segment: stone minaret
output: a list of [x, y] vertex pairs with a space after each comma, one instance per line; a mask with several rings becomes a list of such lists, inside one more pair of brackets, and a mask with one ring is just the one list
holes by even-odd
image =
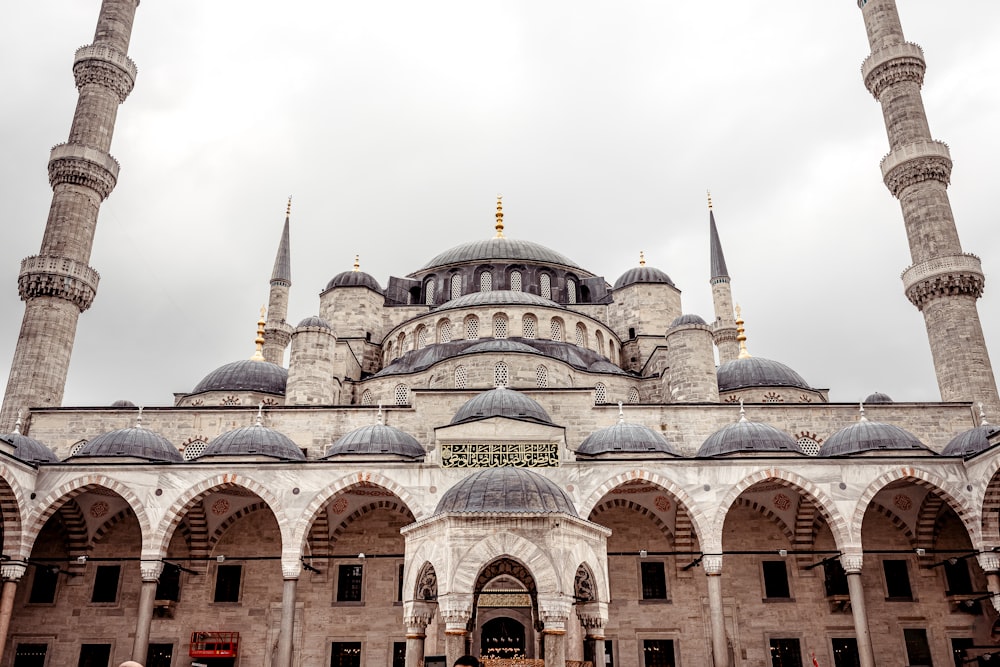
[[73, 71], [79, 95], [67, 142], [53, 147], [47, 169], [53, 195], [39, 254], [23, 260], [18, 279], [18, 288], [25, 310], [0, 416], [0, 432], [11, 430], [18, 409], [61, 405], [79, 314], [91, 306], [100, 279], [96, 271], [88, 266], [100, 207], [115, 187], [120, 166], [109, 153], [118, 107], [133, 89], [137, 68], [127, 55], [138, 0], [103, 0], [93, 43], [76, 50]]
[[284, 225], [270, 281], [270, 288], [263, 354], [266, 361], [279, 365], [283, 364], [285, 351], [291, 338], [292, 329], [286, 320], [291, 280], [289, 232], [291, 201], [290, 196], [287, 205]]
[[739, 348], [736, 337], [737, 333], [733, 313], [733, 303], [728, 272], [714, 217], [711, 195], [709, 193], [708, 202], [710, 217], [710, 253], [711, 275], [710, 282], [712, 290], [715, 318], [712, 327], [714, 341], [719, 353], [719, 364], [736, 359], [739, 353]]
[[962, 250], [947, 192], [952, 165], [947, 145], [932, 139], [920, 92], [926, 68], [922, 48], [904, 40], [895, 0], [859, 0], [872, 52], [861, 67], [865, 85], [881, 104], [891, 150], [881, 163], [884, 182], [894, 197], [900, 201], [913, 264], [902, 275], [906, 296], [923, 313], [942, 399], [946, 401], [981, 401], [998, 410], [1000, 403], [975, 301], [981, 296], [984, 280], [979, 258]]

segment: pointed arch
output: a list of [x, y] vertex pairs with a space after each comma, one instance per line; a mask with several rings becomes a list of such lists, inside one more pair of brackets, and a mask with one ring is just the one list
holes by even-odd
[[252, 503], [241, 508], [230, 515], [216, 527], [209, 539], [208, 551], [209, 555], [214, 549], [223, 536], [237, 521], [250, 514], [262, 510], [270, 509], [265, 502]]
[[551, 560], [548, 553], [524, 538], [506, 531], [493, 535], [475, 544], [463, 554], [451, 575], [449, 591], [463, 593], [472, 593], [477, 579], [486, 566], [499, 559], [508, 559], [523, 565], [534, 579], [539, 592], [550, 593], [568, 593], [565, 581], [561, 580], [558, 572]]
[[630, 500], [623, 498], [611, 498], [599, 503], [588, 515], [590, 521], [600, 524], [599, 518], [601, 514], [616, 509], [622, 509], [634, 512], [649, 519], [663, 535], [670, 539], [675, 539], [675, 535], [671, 533], [668, 525], [652, 510], [642, 505]]
[[977, 503], [982, 515], [981, 523], [982, 538], [985, 549], [1000, 547], [1000, 473], [1000, 458], [995, 458], [990, 463], [986, 471], [985, 479], [989, 480], [982, 492], [982, 496]]
[[2, 519], [2, 553], [9, 555], [13, 558], [22, 559], [28, 556], [26, 552], [22, 553], [22, 535], [24, 520], [22, 509], [24, 501], [24, 493], [6, 465], [0, 464], [0, 519]]
[[390, 499], [386, 499], [372, 502], [361, 506], [356, 509], [348, 516], [330, 533], [330, 541], [336, 541], [342, 533], [346, 531], [351, 524], [373, 511], [382, 510], [397, 514], [412, 521], [413, 515], [409, 508], [405, 505]]
[[431, 562], [425, 561], [418, 571], [414, 593], [414, 600], [433, 601], [437, 600], [438, 595], [437, 578], [436, 570]]
[[747, 508], [754, 512], [758, 513], [776, 524], [790, 544], [794, 541], [795, 536], [793, 527], [788, 525], [781, 516], [776, 513], [770, 508], [752, 499], [741, 496], [736, 499], [733, 505]]
[[86, 567], [77, 560], [81, 556], [89, 555], [91, 543], [88, 527], [83, 511], [76, 499], [72, 498], [66, 501], [59, 509], [57, 513], [63, 525], [65, 535], [67, 554], [69, 558], [68, 571], [81, 575]]

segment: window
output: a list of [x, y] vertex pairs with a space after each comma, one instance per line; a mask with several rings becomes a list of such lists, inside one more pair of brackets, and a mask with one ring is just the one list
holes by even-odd
[[966, 659], [969, 657], [968, 652], [974, 645], [974, 640], [971, 638], [952, 638], [951, 644], [955, 667], [967, 667]]
[[468, 378], [466, 366], [458, 366], [455, 370], [455, 389], [463, 389], [467, 388], [467, 380]]
[[547, 274], [542, 274], [540, 277], [540, 294], [543, 298], [550, 299], [552, 298], [551, 285], [551, 277]]
[[946, 595], [967, 595], [973, 592], [972, 582], [966, 559], [957, 558], [953, 558], [944, 562], [944, 569], [946, 580]]
[[639, 390], [634, 387], [629, 390], [627, 400], [628, 404], [639, 404], [640, 400]]
[[575, 339], [576, 345], [581, 347], [585, 347], [587, 342], [586, 329], [582, 323], [577, 323], [575, 330]]
[[451, 299], [455, 299], [461, 296], [462, 291], [461, 288], [461, 275], [456, 274], [451, 277]]
[[567, 298], [567, 302], [570, 304], [576, 304], [577, 302], [576, 284], [574, 280], [568, 278], [566, 282]]
[[199, 457], [204, 451], [208, 443], [202, 440], [194, 440], [185, 445], [182, 454], [184, 460], [189, 461]]
[[121, 568], [121, 565], [101, 565], [96, 568], [94, 583], [94, 587], [92, 593], [91, 602], [96, 603], [115, 603], [118, 599], [118, 592]]
[[494, 331], [493, 334], [494, 338], [501, 339], [507, 338], [508, 334], [508, 320], [506, 316], [502, 314], [499, 314], [494, 317], [493, 326]]
[[607, 403], [607, 391], [606, 386], [602, 383], [597, 383], [595, 386], [595, 404], [599, 405]]
[[641, 562], [641, 568], [642, 600], [667, 600], [667, 590], [664, 563], [656, 561], [652, 562], [644, 562]]
[[534, 339], [536, 336], [536, 318], [531, 315], [525, 315], [522, 320], [522, 337], [529, 339]]
[[479, 338], [479, 323], [478, 318], [474, 316], [470, 316], [465, 320], [466, 340], [474, 340]]
[[834, 661], [834, 667], [860, 667], [860, 658], [856, 638], [834, 638], [831, 640], [832, 644]]
[[602, 355], [604, 355], [604, 337], [602, 331], [596, 331], [595, 336], [597, 347], [597, 352]]
[[798, 444], [804, 453], [811, 456], [817, 456], [820, 449], [820, 444], [814, 439], [810, 437], [804, 436], [798, 439]]
[[511, 291], [522, 292], [522, 274], [518, 271], [511, 271], [510, 278], [510, 287]]
[[361, 667], [361, 642], [333, 642], [331, 653], [331, 667]]
[[393, 642], [392, 667], [405, 667], [406, 659], [406, 642], [397, 642]]
[[147, 651], [145, 667], [171, 667], [173, 644], [150, 644]]
[[19, 643], [15, 649], [13, 667], [44, 667], [47, 650], [47, 645], [39, 643]]
[[416, 338], [417, 342], [417, 349], [421, 349], [426, 347], [427, 343], [428, 335], [426, 327], [422, 326], [417, 330]]
[[487, 271], [483, 271], [480, 275], [480, 292], [488, 292], [492, 291], [492, 275]]
[[772, 638], [769, 642], [770, 646], [771, 662], [772, 667], [802, 667], [802, 661], [800, 647], [798, 639], [786, 639]]
[[434, 298], [435, 296], [435, 284], [433, 280], [428, 281], [425, 287], [425, 305], [433, 305], [435, 302]]
[[362, 602], [363, 566], [358, 564], [343, 564], [338, 567], [338, 577], [336, 598], [337, 602]]
[[80, 440], [71, 447], [70, 451], [70, 455], [73, 456], [77, 455], [86, 445], [89, 442], [86, 440]]
[[544, 388], [548, 387], [548, 376], [547, 369], [544, 365], [540, 365], [536, 367], [536, 386], [540, 388]]
[[163, 568], [158, 580], [155, 596], [155, 600], [179, 601], [180, 567], [171, 563], [164, 563]]
[[361, 399], [361, 405], [373, 405], [373, 396], [371, 390], [366, 389], [363, 393]]
[[82, 644], [81, 647], [78, 667], [109, 667], [111, 648], [111, 644]]
[[930, 667], [932, 664], [931, 654], [926, 629], [904, 629], [903, 632], [907, 656], [907, 665], [910, 667]]
[[395, 405], [407, 405], [409, 401], [409, 393], [406, 385], [400, 384], [395, 387], [394, 393]]
[[907, 560], [885, 560], [882, 562], [885, 579], [887, 600], [895, 600], [908, 601], [913, 599], [912, 591], [908, 575]]
[[552, 341], [563, 342], [563, 335], [562, 322], [557, 319], [552, 319], [550, 325], [550, 338]]
[[396, 602], [400, 602], [404, 601], [403, 593], [404, 577], [404, 564], [400, 563], [397, 567], [397, 579]]
[[54, 602], [58, 580], [58, 568], [41, 566], [34, 566], [34, 575], [31, 590], [29, 596], [29, 603], [38, 604], [49, 604]]
[[214, 597], [214, 602], [221, 603], [238, 602], [240, 597], [240, 587], [242, 571], [242, 565], [225, 565], [221, 564], [217, 567]]
[[450, 321], [446, 320], [439, 324], [439, 334], [438, 338], [440, 343], [446, 343], [452, 341], [452, 325]]
[[847, 575], [839, 559], [835, 559], [824, 561], [824, 583], [827, 596], [844, 596], [849, 595], [849, 591]]
[[509, 383], [509, 370], [507, 364], [501, 361], [495, 365], [494, 378], [494, 383], [496, 387], [507, 387]]
[[762, 561], [762, 568], [764, 584], [764, 599], [791, 599], [786, 563], [783, 561]]
[[652, 639], [654, 640], [643, 640], [644, 667], [675, 667], [676, 663], [674, 653], [673, 640]]

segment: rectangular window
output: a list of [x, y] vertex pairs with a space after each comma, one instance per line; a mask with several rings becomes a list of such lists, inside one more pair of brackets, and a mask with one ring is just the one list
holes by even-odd
[[393, 642], [392, 667], [405, 667], [406, 657], [406, 641], [402, 642]]
[[339, 602], [362, 602], [363, 565], [350, 564], [348, 565], [340, 565], [338, 569], [338, 579], [336, 600]]
[[179, 601], [180, 570], [179, 566], [169, 563], [164, 563], [163, 569], [158, 579], [155, 597], [156, 600], [174, 601]]
[[832, 643], [834, 662], [834, 667], [860, 667], [860, 659], [857, 642], [856, 638], [832, 638]]
[[972, 582], [968, 565], [966, 560], [957, 558], [944, 561], [944, 568], [947, 588], [946, 595], [967, 595], [973, 592]]
[[803, 665], [800, 648], [799, 640], [794, 638], [785, 639], [771, 638], [770, 643], [771, 667], [802, 667]]
[[951, 644], [955, 667], [968, 667], [969, 663], [965, 662], [969, 657], [968, 652], [974, 645], [974, 640], [971, 638], [952, 638]]
[[44, 667], [48, 645], [39, 643], [21, 643], [16, 646], [14, 657], [13, 667]]
[[764, 595], [765, 599], [790, 599], [791, 597], [786, 565], [785, 561], [762, 561], [762, 565], [764, 584]]
[[847, 576], [845, 571], [839, 559], [833, 559], [824, 562], [824, 582], [827, 596], [844, 596], [849, 595], [849, 590]]
[[401, 603], [404, 599], [403, 595], [404, 575], [404, 566], [402, 563], [397, 566], [397, 580], [396, 601]]
[[926, 629], [904, 629], [903, 632], [907, 655], [907, 663], [908, 667], [932, 667], [931, 654]]
[[145, 667], [171, 667], [173, 644], [150, 644], [147, 651]]
[[82, 644], [81, 647], [78, 667], [109, 667], [111, 648], [111, 644]]
[[117, 603], [121, 569], [121, 565], [99, 565], [96, 570], [91, 602], [96, 603]]
[[216, 580], [214, 596], [214, 602], [238, 602], [240, 598], [240, 589], [242, 570], [242, 565], [218, 565], [216, 575]]
[[907, 560], [882, 560], [885, 578], [887, 598], [891, 600], [913, 600], [912, 591], [908, 574]]
[[333, 642], [331, 654], [331, 667], [361, 667], [361, 642]]
[[652, 562], [647, 562], [643, 561], [641, 564], [641, 573], [642, 595], [642, 600], [663, 600], [667, 599], [667, 590], [664, 563], [656, 561]]
[[34, 572], [29, 598], [29, 603], [40, 604], [54, 603], [58, 579], [58, 568], [35, 565]]
[[673, 644], [673, 640], [643, 640], [644, 667], [676, 667]]

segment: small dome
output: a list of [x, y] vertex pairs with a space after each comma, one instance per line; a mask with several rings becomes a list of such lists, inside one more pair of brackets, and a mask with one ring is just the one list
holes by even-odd
[[109, 407], [116, 408], [133, 408], [137, 407], [132, 401], [121, 399], [113, 402]]
[[251, 391], [281, 395], [285, 394], [288, 370], [279, 365], [264, 361], [246, 360], [241, 360], [224, 365], [208, 374], [195, 388], [191, 393], [195, 394], [211, 391]]
[[958, 456], [969, 457], [984, 451], [992, 446], [988, 439], [1000, 431], [1000, 426], [989, 424], [983, 424], [979, 426], [964, 432], [952, 439], [940, 453], [946, 456]]
[[503, 290], [493, 290], [495, 291], [469, 293], [448, 301], [436, 307], [436, 311], [483, 306], [508, 305], [522, 305], [564, 309], [564, 306], [543, 297], [526, 292]]
[[707, 325], [704, 319], [697, 315], [693, 314], [683, 314], [675, 319], [671, 324], [669, 328], [685, 325]]
[[13, 433], [0, 435], [0, 438], [13, 444], [14, 448], [13, 456], [23, 461], [30, 463], [37, 463], [58, 462], [59, 460], [52, 450], [37, 440], [23, 435], [17, 431]]
[[820, 451], [820, 456], [845, 456], [869, 451], [930, 450], [912, 434], [898, 426], [863, 419], [836, 432], [827, 439]]
[[808, 383], [797, 373], [787, 366], [779, 362], [757, 357], [752, 357], [732, 360], [721, 364], [717, 370], [718, 382], [720, 392], [752, 387], [787, 386], [805, 389], [811, 389]]
[[612, 426], [604, 428], [589, 435], [581, 444], [577, 450], [577, 454], [592, 456], [609, 453], [649, 453], [653, 452], [676, 456], [677, 454], [673, 447], [662, 435], [643, 425], [620, 422]]
[[863, 402], [865, 404], [889, 404], [894, 403], [893, 399], [885, 393], [879, 392], [875, 392], [866, 397]]
[[511, 353], [541, 354], [538, 350], [524, 343], [508, 339], [489, 339], [475, 344], [463, 350], [460, 354], [464, 355], [470, 354], [494, 352]]
[[310, 316], [301, 320], [297, 326], [298, 328], [305, 327], [314, 327], [318, 328], [331, 329], [330, 323], [318, 316]]
[[480, 420], [498, 416], [519, 420], [552, 425], [552, 420], [542, 406], [529, 397], [520, 392], [502, 387], [498, 387], [492, 390], [484, 392], [467, 401], [456, 413], [450, 423], [455, 424]]
[[223, 434], [212, 440], [198, 459], [216, 456], [265, 456], [283, 460], [304, 460], [305, 458], [301, 450], [290, 438], [279, 432], [257, 424], [252, 426], [236, 429]]
[[798, 443], [786, 433], [768, 424], [752, 422], [742, 418], [739, 422], [729, 425], [713, 434], [699, 448], [697, 456], [708, 457], [742, 453], [756, 453], [787, 452], [804, 454]]
[[419, 458], [425, 456], [425, 450], [415, 438], [407, 433], [397, 428], [379, 423], [352, 430], [340, 438], [328, 449], [326, 459], [341, 455], [354, 454], [367, 455], [391, 454], [413, 458]]
[[541, 474], [520, 468], [502, 467], [486, 469], [472, 474], [463, 479], [445, 493], [435, 509], [434, 515], [452, 512], [457, 513], [548, 513], [559, 512], [578, 517], [577, 512], [571, 499], [561, 488]]
[[650, 266], [641, 266], [630, 269], [620, 276], [616, 281], [613, 288], [616, 290], [630, 285], [639, 283], [652, 284], [666, 284], [672, 286], [676, 286], [665, 272]]
[[183, 457], [175, 446], [163, 437], [147, 429], [136, 427], [132, 427], [113, 431], [100, 435], [92, 439], [78, 452], [70, 458], [97, 457], [130, 457], [156, 461], [182, 461]]
[[579, 269], [577, 265], [564, 256], [539, 244], [533, 242], [502, 237], [466, 243], [452, 248], [438, 255], [428, 262], [420, 271], [424, 271], [443, 266], [461, 263], [497, 260], [510, 260], [525, 262], [554, 264]]
[[365, 287], [379, 293], [383, 293], [382, 289], [377, 280], [372, 276], [364, 271], [343, 271], [335, 276], [328, 282], [324, 291], [340, 287]]

